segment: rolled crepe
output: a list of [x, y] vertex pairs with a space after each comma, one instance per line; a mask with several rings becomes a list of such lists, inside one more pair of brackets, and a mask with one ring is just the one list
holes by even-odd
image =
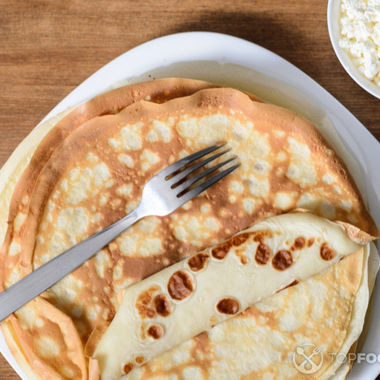
[[131, 286], [124, 291], [122, 303], [114, 319], [97, 346], [93, 357], [98, 360], [102, 380], [116, 380], [155, 357], [169, 350], [221, 322], [236, 315], [255, 303], [287, 287], [298, 283], [336, 263], [343, 257], [358, 250], [362, 246], [348, 238], [345, 226], [332, 222], [309, 213], [293, 213], [273, 217], [259, 223], [224, 242], [206, 250], [198, 253]]

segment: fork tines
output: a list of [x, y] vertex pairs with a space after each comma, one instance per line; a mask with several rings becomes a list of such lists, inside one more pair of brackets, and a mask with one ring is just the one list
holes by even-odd
[[[166, 178], [172, 188], [176, 190], [177, 197], [181, 197], [186, 196], [189, 200], [202, 192], [235, 170], [239, 165], [239, 163], [213, 176], [194, 188], [191, 187], [202, 179], [231, 162], [236, 160], [236, 156], [232, 157], [190, 178], [186, 179], [189, 175], [213, 161], [217, 159], [230, 151], [230, 149], [224, 150], [190, 166], [188, 165], [207, 155], [221, 148], [227, 144], [225, 143], [221, 143], [208, 148], [207, 148], [188, 156], [165, 169], [170, 169], [171, 173], [166, 174]], [[184, 168], [184, 170], [179, 171]]]

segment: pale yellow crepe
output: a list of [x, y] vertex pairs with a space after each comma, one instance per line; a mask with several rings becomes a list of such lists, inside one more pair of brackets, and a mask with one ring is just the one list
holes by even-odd
[[[368, 298], [368, 266], [369, 246], [349, 256], [322, 272], [295, 286], [290, 287], [260, 302], [233, 318], [219, 324], [207, 332], [203, 333], [140, 367], [135, 369], [122, 378], [126, 380], [164, 380], [169, 379], [200, 380], [277, 379], [281, 380], [312, 379], [329, 379], [340, 366], [339, 362], [332, 362], [330, 353], [347, 353], [351, 346], [359, 336], [364, 320]], [[293, 362], [293, 356], [297, 348], [306, 343], [310, 343], [322, 349], [323, 363], [320, 369], [313, 374], [306, 375], [296, 369]], [[346, 378], [339, 376], [333, 380]], [[343, 368], [343, 372], [347, 373], [347, 369]]]
[[99, 363], [102, 380], [117, 380], [124, 374], [128, 374], [136, 368], [218, 324], [242, 312], [257, 302], [265, 299], [289, 286], [296, 285], [300, 282], [336, 263], [346, 256], [359, 250], [361, 246], [351, 240], [342, 226], [308, 213], [293, 213], [276, 216], [259, 223], [226, 241], [169, 267], [126, 289], [123, 295], [123, 301], [114, 319], [100, 341], [93, 356]]

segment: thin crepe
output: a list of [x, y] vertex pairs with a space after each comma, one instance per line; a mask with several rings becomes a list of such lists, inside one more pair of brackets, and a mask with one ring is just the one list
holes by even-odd
[[295, 285], [336, 263], [346, 256], [359, 250], [361, 246], [351, 240], [342, 226], [308, 213], [291, 213], [273, 217], [258, 223], [217, 246], [209, 248], [165, 269], [126, 289], [123, 295], [123, 301], [114, 319], [97, 346], [94, 357], [99, 363], [102, 380], [116, 380], [143, 364], [220, 323], [242, 312], [250, 306], [290, 286]]
[[[289, 287], [256, 304], [238, 315], [217, 325], [207, 332], [203, 333], [123, 376], [122, 380], [160, 380], [173, 379], [196, 380], [251, 380], [272, 379], [285, 380], [318, 379], [329, 380], [340, 367], [340, 363], [332, 360], [330, 353], [347, 353], [353, 343], [358, 339], [366, 312], [366, 301], [368, 304], [368, 267], [369, 245], [320, 273], [294, 286]], [[293, 361], [293, 355], [298, 347], [306, 343], [315, 345], [322, 348], [323, 364], [316, 373], [306, 375], [296, 370]]]
[[[275, 213], [281, 213], [297, 205], [312, 209], [321, 215], [368, 227], [367, 232], [375, 234], [377, 230], [368, 214], [357, 190], [345, 167], [316, 130], [308, 123], [291, 112], [271, 106], [261, 108], [236, 90], [231, 97], [224, 93], [202, 93], [193, 98], [186, 98], [182, 103], [176, 100], [170, 105], [155, 106], [144, 101], [126, 108], [118, 114], [98, 117], [85, 122], [81, 119], [74, 134], [70, 133], [48, 159], [46, 155], [35, 155], [36, 160], [45, 160], [46, 164], [38, 179], [38, 190], [34, 179], [28, 186], [28, 178], [25, 173], [18, 186], [34, 189], [30, 200], [21, 191], [15, 191], [12, 202], [22, 209], [8, 226], [13, 241], [3, 245], [5, 256], [1, 262], [4, 269], [2, 280], [8, 285], [71, 245], [129, 212], [136, 206], [143, 182], [161, 168], [221, 136], [218, 131], [222, 131], [244, 163], [252, 162], [245, 171], [227, 186], [221, 186], [194, 201], [168, 218], [147, 218], [99, 253], [94, 259], [42, 296], [73, 320], [76, 329], [84, 345], [95, 327], [104, 321], [111, 321], [118, 306], [117, 291], [153, 273], [191, 253], [225, 239], [256, 221]], [[328, 158], [320, 168], [324, 172], [317, 172], [318, 185], [303, 187], [285, 174], [279, 173], [284, 182], [273, 185], [271, 194], [263, 194], [267, 188], [266, 176], [271, 184], [277, 177], [275, 170], [260, 172], [268, 159], [281, 159], [282, 155], [273, 153], [284, 144], [284, 152], [298, 159], [290, 145], [294, 143], [312, 160], [319, 161], [325, 151]], [[99, 193], [93, 202], [82, 200], [77, 207], [54, 197], [67, 186], [71, 190], [80, 187], [80, 180], [98, 165]], [[14, 185], [31, 156], [27, 156], [21, 163], [14, 158], [16, 172], [12, 169], [5, 173], [10, 179], [1, 199], [3, 203], [2, 212], [7, 213], [6, 205]], [[46, 226], [51, 230], [35, 236], [36, 245], [21, 257], [18, 252], [18, 244], [33, 245], [33, 234], [23, 234], [28, 221], [26, 214], [37, 216], [30, 226]], [[70, 363], [62, 362], [62, 358], [53, 354], [50, 358], [40, 357], [32, 362], [38, 376], [45, 377], [44, 367], [57, 362], [58, 372]], [[119, 133], [109, 136], [101, 132], [101, 124], [114, 120], [117, 125], [119, 116], [122, 121], [123, 136]], [[114, 108], [112, 95], [104, 93], [89, 105], [106, 105], [110, 113]], [[117, 142], [132, 141], [137, 135], [142, 137], [143, 146], [140, 150], [126, 149]], [[102, 164], [106, 165], [116, 185], [109, 187], [110, 179], [102, 181]], [[50, 136], [61, 136], [61, 130], [66, 130], [68, 119], [60, 122], [58, 130], [53, 127]], [[204, 111], [220, 115], [206, 121], [199, 116]], [[45, 132], [37, 129], [31, 142], [35, 145]], [[169, 80], [156, 85], [162, 91], [175, 82]], [[169, 111], [177, 114], [177, 124], [171, 126]], [[183, 135], [194, 131], [194, 126], [205, 131], [195, 136]], [[165, 128], [160, 127], [168, 127], [173, 138], [165, 143]], [[80, 233], [87, 219], [93, 225], [84, 233]], [[136, 125], [142, 118], [146, 125], [140, 130]], [[149, 154], [152, 149], [161, 162], [154, 164], [155, 157]], [[14, 324], [23, 323], [23, 317], [16, 317]], [[250, 194], [256, 186], [261, 190], [257, 194]], [[132, 88], [116, 90], [128, 94]], [[30, 341], [21, 341], [18, 346], [28, 345]], [[59, 231], [58, 219], [65, 227]], [[284, 184], [292, 185], [290, 194]], [[249, 119], [255, 120], [255, 128], [249, 123]], [[290, 196], [294, 200], [284, 208]], [[85, 104], [79, 110], [92, 108]], [[142, 168], [150, 168], [141, 176]], [[246, 113], [252, 107], [253, 116]], [[206, 136], [205, 141], [199, 141], [200, 136]], [[283, 166], [292, 164], [286, 159]], [[353, 214], [352, 209], [359, 210], [358, 214]], [[245, 187], [240, 194], [241, 182]], [[206, 89], [210, 84], [200, 84]], [[127, 187], [120, 186], [121, 179]], [[34, 205], [28, 210], [29, 201]], [[108, 157], [115, 165], [109, 165]], [[84, 355], [79, 349], [76, 355]], [[77, 116], [83, 111], [75, 110]], [[129, 184], [132, 192], [127, 194]], [[48, 193], [49, 186], [55, 188]]]

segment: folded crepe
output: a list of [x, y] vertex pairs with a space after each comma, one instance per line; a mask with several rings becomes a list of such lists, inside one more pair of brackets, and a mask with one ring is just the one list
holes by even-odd
[[39, 297], [37, 302], [48, 302], [51, 307], [39, 308], [29, 305], [14, 314], [2, 328], [22, 367], [39, 379], [88, 378], [83, 348], [98, 325], [111, 322], [119, 306], [117, 295], [119, 290], [145, 278], [191, 254], [216, 244], [268, 217], [301, 207], [314, 211], [319, 216], [354, 225], [348, 231], [350, 238], [362, 244], [378, 236], [378, 231], [346, 166], [320, 134], [309, 122], [290, 111], [256, 101], [240, 91], [215, 86], [202, 82], [170, 79], [129, 86], [106, 93], [39, 127], [22, 144], [1, 172], [0, 210], [3, 222], [0, 231], [3, 241], [0, 263], [0, 287], [7, 288], [24, 276], [70, 247], [129, 213], [137, 206], [144, 184], [157, 172], [180, 158], [219, 141], [227, 141], [231, 149], [230, 155], [237, 154], [242, 164], [237, 171], [169, 216], [145, 218], [103, 249], [97, 255]]
[[[247, 379], [280, 379], [301, 380], [306, 378], [343, 380], [353, 362], [341, 364], [330, 353], [339, 353], [346, 354], [354, 348], [363, 326], [369, 296], [368, 287], [368, 280], [373, 281], [368, 272], [368, 266], [378, 269], [379, 263], [377, 249], [372, 249], [370, 255], [368, 244], [363, 249], [345, 258], [322, 272], [294, 286], [289, 287], [263, 300], [239, 314], [223, 322], [139, 367], [121, 378], [125, 380], [150, 380], [183, 379], [187, 380], [214, 379], [230, 380]], [[294, 365], [293, 356], [296, 352], [297, 347], [310, 343], [322, 350], [323, 362], [321, 367], [316, 373], [307, 375], [298, 371]], [[314, 360], [317, 365], [321, 359], [319, 355]]]
[[342, 226], [308, 213], [293, 213], [276, 216], [265, 220], [221, 243], [169, 267], [126, 289], [123, 295], [123, 301], [114, 319], [99, 343], [93, 357], [98, 360], [102, 380], [116, 380], [150, 360], [243, 311], [257, 302], [300, 282], [338, 262], [342, 258], [359, 250], [361, 246], [351, 240]]

